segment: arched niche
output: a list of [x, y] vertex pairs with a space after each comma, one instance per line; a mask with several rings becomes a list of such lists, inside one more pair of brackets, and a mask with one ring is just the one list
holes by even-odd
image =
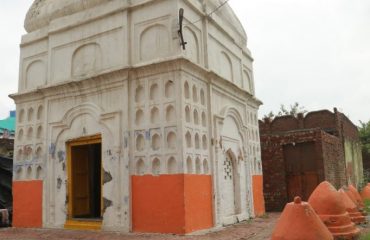
[[139, 175], [144, 175], [146, 166], [145, 165], [144, 161], [142, 160], [144, 159], [139, 158], [141, 159], [137, 160], [136, 165], [136, 174]]
[[198, 96], [197, 89], [195, 85], [194, 84], [192, 88], [193, 102], [196, 103], [198, 102]]
[[33, 128], [31, 127], [29, 127], [27, 131], [27, 140], [32, 140], [33, 138]]
[[159, 88], [158, 84], [154, 83], [156, 84], [152, 84], [150, 88], [150, 99], [151, 101], [155, 101], [159, 99], [160, 94], [159, 93]]
[[188, 174], [192, 174], [193, 172], [193, 165], [192, 160], [190, 156], [188, 156], [186, 162], [187, 172]]
[[206, 135], [203, 135], [202, 138], [202, 144], [203, 150], [207, 150], [207, 146], [208, 146], [207, 142], [207, 138]]
[[28, 180], [33, 178], [32, 173], [32, 168], [33, 167], [29, 166], [27, 168], [26, 176]]
[[209, 174], [209, 167], [207, 159], [204, 159], [203, 162], [203, 173], [205, 174]]
[[17, 137], [18, 141], [22, 141], [23, 140], [23, 136], [24, 134], [23, 129], [20, 129], [18, 132], [18, 133]]
[[187, 123], [190, 123], [191, 119], [190, 114], [190, 108], [191, 107], [187, 106], [185, 108], [185, 119]]
[[159, 109], [157, 107], [153, 107], [151, 110], [151, 118], [150, 116], [151, 122], [152, 124], [156, 124], [159, 123], [160, 119]]
[[144, 122], [144, 113], [142, 109], [138, 109], [136, 112], [135, 120], [135, 124], [138, 126], [141, 126]]
[[205, 112], [202, 112], [202, 117], [201, 115], [202, 121], [202, 126], [205, 127], [206, 127], [207, 123], [206, 119], [206, 115]]
[[243, 71], [244, 84], [243, 85], [245, 86], [243, 86], [246, 91], [252, 94], [253, 94], [253, 90], [252, 81], [250, 77], [250, 76], [246, 70]]
[[190, 97], [190, 92], [189, 85], [187, 81], [185, 81], [184, 86], [184, 95], [186, 99], [189, 99]]
[[175, 109], [172, 105], [168, 105], [170, 106], [167, 106], [166, 111], [166, 121], [168, 122], [172, 122], [176, 120], [176, 113]]
[[202, 105], [205, 106], [206, 103], [204, 90], [202, 88], [200, 91], [200, 100]]
[[143, 134], [139, 134], [136, 138], [136, 150], [139, 151], [143, 151], [145, 147], [145, 140]]
[[41, 104], [38, 108], [37, 113], [37, 120], [41, 120], [43, 116], [43, 107]]
[[17, 159], [16, 157], [17, 161], [22, 161], [23, 159], [23, 153], [22, 149], [18, 149], [17, 154]]
[[22, 178], [23, 172], [23, 168], [24, 167], [20, 166], [16, 169], [16, 179], [19, 180]]
[[41, 139], [42, 137], [42, 126], [39, 126], [37, 129], [37, 134], [36, 135], [37, 139]]
[[220, 57], [220, 65], [219, 67], [221, 76], [225, 78], [227, 80], [232, 82], [234, 81], [233, 77], [233, 73], [232, 62], [230, 58], [225, 52], [221, 52]]
[[28, 65], [26, 71], [25, 88], [28, 89], [33, 89], [39, 86], [45, 85], [46, 81], [46, 68], [44, 62], [40, 60], [36, 60]]
[[40, 166], [38, 166], [36, 170], [36, 179], [41, 180], [42, 179], [44, 174], [43, 173], [43, 168]]
[[199, 44], [198, 39], [195, 33], [188, 27], [184, 27], [183, 31], [184, 39], [185, 39], [187, 43], [186, 47], [186, 51], [185, 53], [187, 58], [188, 58], [192, 61], [199, 64], [200, 63]]
[[175, 95], [175, 89], [174, 84], [172, 80], [169, 80], [165, 85], [165, 94], [166, 98], [173, 98]]
[[28, 122], [31, 122], [33, 120], [34, 116], [32, 115], [34, 115], [34, 111], [32, 107], [30, 109], [29, 107], [27, 114], [27, 118]]
[[194, 123], [195, 125], [199, 125], [199, 115], [197, 109], [194, 109], [193, 115], [194, 119]]
[[171, 131], [171, 132], [168, 133], [167, 138], [167, 147], [170, 149], [175, 149], [177, 144], [176, 143], [176, 135], [175, 133]]
[[161, 168], [160, 160], [158, 158], [154, 158], [156, 159], [153, 159], [152, 164], [152, 174], [155, 175], [159, 175], [160, 173], [160, 166]]
[[38, 159], [40, 160], [42, 156], [43, 152], [42, 153], [42, 148], [40, 147], [39, 146], [36, 150], [35, 154]]
[[76, 77], [91, 74], [97, 72], [102, 69], [102, 52], [100, 46], [96, 43], [88, 43], [77, 48], [74, 52], [72, 56], [72, 76]]
[[161, 145], [161, 139], [159, 135], [160, 134], [154, 134], [152, 137], [152, 142], [151, 146], [153, 151], [156, 151], [160, 149]]
[[164, 57], [169, 55], [170, 49], [170, 38], [168, 29], [163, 25], [159, 24], [155, 24], [147, 28], [141, 33], [140, 38], [140, 61], [144, 61]]
[[201, 162], [199, 158], [200, 157], [197, 157], [195, 162], [196, 170], [196, 174], [201, 174]]
[[136, 103], [140, 103], [144, 101], [145, 99], [145, 95], [144, 88], [140, 85], [136, 87], [135, 94], [135, 101]]
[[168, 160], [167, 165], [168, 172], [169, 174], [173, 174], [177, 173], [177, 163], [175, 158], [174, 157], [170, 157]]
[[198, 133], [196, 133], [195, 136], [195, 141], [194, 139], [195, 144], [195, 148], [198, 149], [200, 149], [200, 138]]
[[32, 147], [26, 147], [26, 151], [24, 151], [25, 155], [26, 161], [31, 161], [33, 156], [33, 151]]
[[185, 136], [186, 143], [186, 147], [189, 148], [193, 147], [192, 146], [192, 144], [191, 135], [189, 131], [188, 131]]

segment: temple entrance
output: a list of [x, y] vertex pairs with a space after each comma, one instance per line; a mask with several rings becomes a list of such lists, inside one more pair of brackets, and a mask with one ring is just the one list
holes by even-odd
[[102, 215], [102, 181], [101, 140], [100, 135], [91, 137], [83, 138], [67, 142], [68, 160], [68, 219], [65, 227], [68, 228], [87, 229], [100, 227]]

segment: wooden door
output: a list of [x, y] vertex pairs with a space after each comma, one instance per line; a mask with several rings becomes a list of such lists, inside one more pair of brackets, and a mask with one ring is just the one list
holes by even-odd
[[88, 150], [87, 146], [76, 146], [72, 148], [72, 172], [73, 184], [72, 189], [73, 207], [73, 211], [72, 213], [73, 217], [82, 217], [90, 215], [90, 192], [89, 163], [89, 159]]
[[294, 145], [285, 145], [283, 149], [284, 155], [286, 175], [287, 187], [288, 202], [292, 202], [295, 196], [300, 196], [303, 200], [307, 201], [310, 195], [319, 183], [317, 164], [317, 155], [315, 151], [315, 146], [314, 142], [306, 142], [304, 143], [298, 143]]

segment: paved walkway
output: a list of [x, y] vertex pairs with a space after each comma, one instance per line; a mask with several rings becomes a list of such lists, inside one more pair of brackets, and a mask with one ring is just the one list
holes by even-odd
[[274, 226], [280, 214], [278, 213], [269, 213], [265, 218], [258, 218], [227, 227], [220, 230], [200, 235], [182, 236], [158, 234], [126, 234], [111, 232], [78, 231], [69, 230], [41, 229], [24, 229], [14, 228], [0, 229], [0, 239], [3, 240], [69, 240], [144, 240], [148, 239], [153, 240], [170, 240], [168, 239], [188, 240], [244, 240], [248, 239], [253, 240], [266, 240], [270, 238]]

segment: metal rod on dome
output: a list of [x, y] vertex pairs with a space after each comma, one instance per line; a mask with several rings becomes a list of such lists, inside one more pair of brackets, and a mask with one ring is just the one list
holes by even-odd
[[184, 10], [185, 9], [181, 8], [179, 10], [179, 28], [178, 32], [180, 39], [180, 45], [182, 46], [183, 50], [187, 49], [185, 47], [185, 45], [188, 43], [184, 41], [183, 32], [182, 33], [183, 25], [183, 18]]

